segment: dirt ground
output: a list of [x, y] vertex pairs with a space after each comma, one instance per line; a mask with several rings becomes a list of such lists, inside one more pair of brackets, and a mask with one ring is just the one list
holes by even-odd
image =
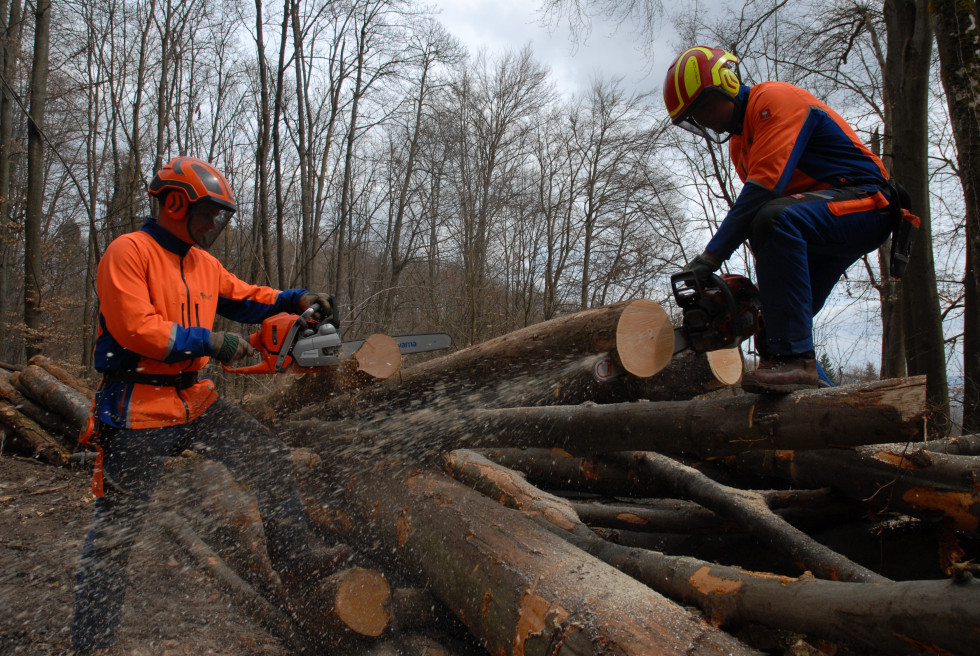
[[[93, 498], [89, 492], [91, 466], [65, 470], [26, 458], [6, 455], [0, 456], [0, 656], [11, 654], [39, 655], [62, 654], [68, 649], [73, 603], [73, 578], [82, 543], [94, 515]], [[274, 656], [290, 654], [290, 650], [266, 631], [223, 593], [208, 574], [198, 568], [160, 527], [154, 526], [151, 515], [132, 554], [129, 587], [119, 639], [112, 653], [124, 656], [190, 656], [195, 655]], [[154, 511], [159, 512], [167, 496], [158, 493]]]

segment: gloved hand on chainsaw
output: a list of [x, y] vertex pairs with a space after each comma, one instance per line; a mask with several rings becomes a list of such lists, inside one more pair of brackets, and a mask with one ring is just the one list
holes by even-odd
[[212, 357], [224, 364], [228, 364], [246, 356], [250, 357], [256, 355], [257, 351], [250, 343], [248, 338], [236, 333], [221, 331], [212, 331], [210, 337], [210, 343], [212, 350]]
[[325, 293], [315, 293], [309, 292], [300, 296], [298, 303], [300, 311], [304, 312], [316, 303], [320, 309], [313, 314], [312, 319], [318, 322], [329, 322], [337, 326], [338, 322], [338, 317], [333, 296]]
[[722, 260], [709, 251], [706, 250], [692, 260], [685, 266], [685, 270], [693, 271], [699, 278], [706, 277], [721, 267]]

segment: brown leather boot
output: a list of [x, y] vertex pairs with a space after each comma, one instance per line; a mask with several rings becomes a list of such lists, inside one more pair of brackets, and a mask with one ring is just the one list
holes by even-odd
[[820, 387], [820, 381], [816, 365], [816, 360], [809, 353], [798, 356], [783, 356], [768, 360], [762, 361], [757, 369], [744, 374], [741, 385], [745, 391], [760, 393], [778, 393], [783, 394], [803, 390], [816, 389]]

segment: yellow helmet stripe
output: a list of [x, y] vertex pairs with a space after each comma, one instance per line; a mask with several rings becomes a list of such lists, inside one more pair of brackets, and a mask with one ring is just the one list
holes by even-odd
[[[674, 73], [674, 82], [677, 99], [688, 97], [698, 89], [701, 85], [699, 69], [695, 53], [703, 53], [706, 57], [711, 58], [711, 50], [705, 47], [696, 46], [684, 51], [678, 58]], [[669, 115], [673, 118], [687, 105], [683, 102]], [[684, 89], [686, 93], [682, 93], [682, 76]]]

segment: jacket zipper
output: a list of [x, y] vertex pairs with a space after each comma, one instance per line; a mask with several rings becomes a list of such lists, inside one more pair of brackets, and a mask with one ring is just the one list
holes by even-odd
[[[191, 297], [189, 287], [186, 280], [184, 272], [184, 256], [179, 256], [180, 268], [180, 273], [183, 284], [184, 283], [187, 301], [187, 314], [186, 327], [190, 327], [190, 315]], [[185, 413], [185, 422], [189, 422], [189, 408], [181, 393], [183, 391], [178, 388], [177, 390], [177, 395], [184, 407]], [[188, 366], [189, 367], [193, 360], [190, 360], [184, 369], [185, 372]], [[182, 321], [184, 320], [183, 307], [182, 305]]]

